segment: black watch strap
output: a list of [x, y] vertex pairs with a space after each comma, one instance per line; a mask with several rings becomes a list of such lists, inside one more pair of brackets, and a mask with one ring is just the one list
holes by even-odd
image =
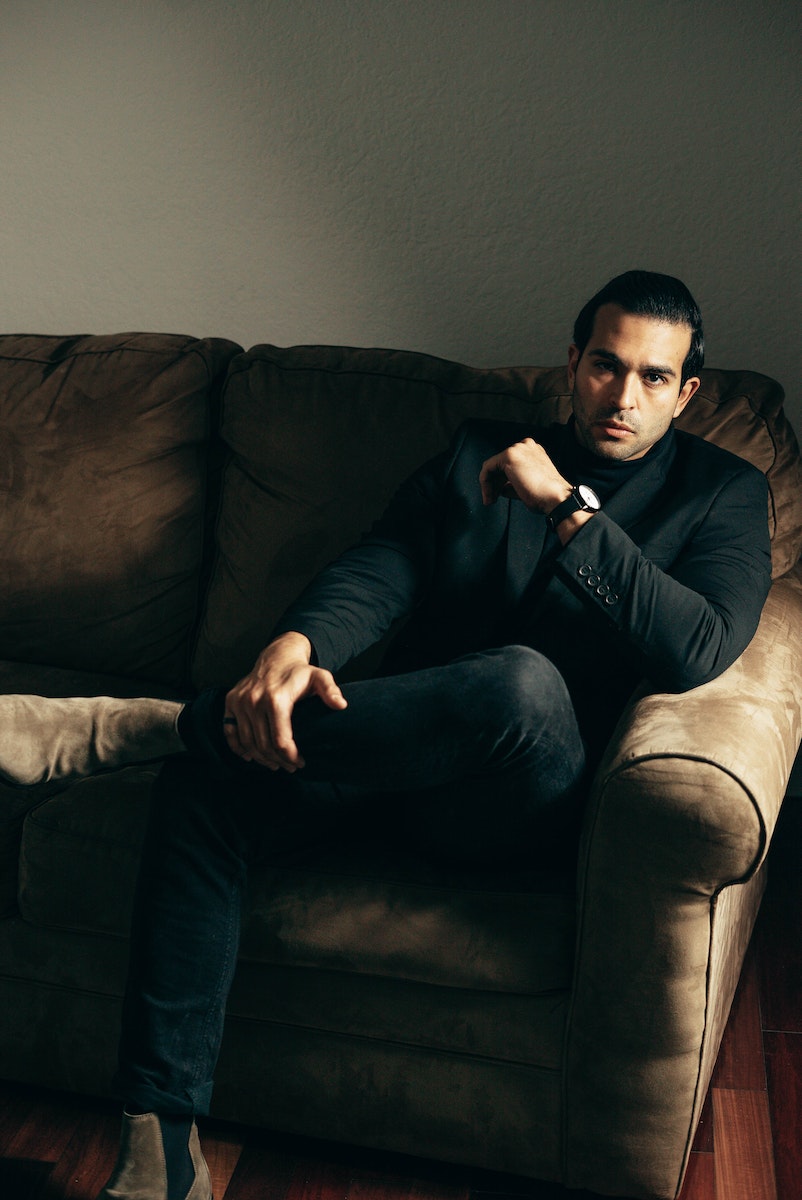
[[593, 512], [598, 511], [600, 505], [597, 498], [590, 488], [586, 489], [596, 501], [595, 505], [587, 502], [582, 496], [579, 486], [575, 486], [570, 496], [554, 508], [548, 515], [547, 519], [551, 529], [555, 530], [561, 522], [578, 511], [586, 511]]

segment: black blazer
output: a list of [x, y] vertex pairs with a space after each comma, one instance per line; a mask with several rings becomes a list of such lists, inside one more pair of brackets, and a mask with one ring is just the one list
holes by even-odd
[[[534, 432], [528, 427], [504, 422], [470, 421], [461, 426], [448, 450], [421, 468], [401, 487], [369, 535], [321, 573], [283, 617], [276, 632], [294, 629], [310, 637], [319, 664], [334, 671], [381, 637], [397, 618], [411, 617], [392, 646], [384, 669], [389, 672], [442, 663], [467, 652], [502, 644], [527, 643], [547, 655], [564, 674], [586, 735], [606, 736], [633, 686], [645, 676], [659, 690], [684, 691], [716, 676], [735, 660], [753, 637], [770, 582], [767, 487], [763, 474], [745, 461], [690, 434], [672, 430], [668, 452], [646, 457], [642, 469], [624, 483], [562, 549], [544, 517], [512, 499], [484, 508], [478, 481], [481, 464], [490, 456]], [[536, 433], [548, 450], [560, 429]]]

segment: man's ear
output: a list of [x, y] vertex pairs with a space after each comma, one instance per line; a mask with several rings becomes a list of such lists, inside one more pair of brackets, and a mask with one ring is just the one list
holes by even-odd
[[674, 418], [678, 417], [698, 389], [701, 381], [698, 377], [690, 377], [685, 382], [681, 388], [675, 409], [673, 414]]
[[577, 366], [580, 359], [581, 355], [576, 345], [572, 343], [569, 347], [568, 354], [568, 362], [567, 367], [569, 387], [573, 390]]

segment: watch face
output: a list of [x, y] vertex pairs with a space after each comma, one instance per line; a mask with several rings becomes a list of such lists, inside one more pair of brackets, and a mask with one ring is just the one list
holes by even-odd
[[577, 491], [583, 503], [589, 511], [598, 511], [601, 507], [601, 503], [595, 491], [587, 485], [580, 483], [577, 487]]

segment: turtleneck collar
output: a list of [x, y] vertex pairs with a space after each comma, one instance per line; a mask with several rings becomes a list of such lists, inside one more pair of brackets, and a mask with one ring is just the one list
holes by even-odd
[[594, 454], [581, 445], [575, 434], [573, 415], [566, 424], [554, 426], [549, 430], [550, 437], [544, 441], [552, 459], [563, 476], [572, 484], [586, 483], [596, 491], [602, 500], [606, 500], [621, 486], [639, 472], [645, 465], [659, 460], [673, 452], [674, 430], [672, 425], [665, 435], [638, 459], [621, 461], [605, 458]]

